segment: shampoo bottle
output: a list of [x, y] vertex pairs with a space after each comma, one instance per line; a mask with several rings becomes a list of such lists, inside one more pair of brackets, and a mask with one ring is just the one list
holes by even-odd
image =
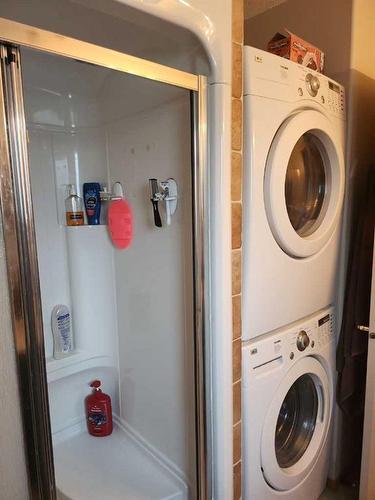
[[76, 186], [72, 184], [68, 186], [68, 196], [65, 201], [66, 223], [69, 226], [76, 226], [84, 224], [84, 219], [83, 206], [82, 199], [77, 195]]
[[101, 384], [100, 380], [95, 380], [89, 385], [94, 389], [91, 395], [87, 396], [86, 401], [87, 427], [90, 434], [94, 436], [107, 436], [111, 434], [113, 429], [112, 414], [111, 400], [110, 396], [102, 392], [100, 388]]
[[67, 306], [60, 304], [53, 307], [51, 318], [51, 322], [54, 344], [54, 351], [53, 355], [55, 359], [60, 359], [72, 353], [74, 349], [73, 342], [73, 337], [71, 323], [71, 317], [69, 309]]
[[84, 183], [83, 188], [84, 200], [86, 211], [88, 223], [90, 225], [100, 225], [100, 213], [101, 207], [100, 192], [101, 188], [99, 183]]

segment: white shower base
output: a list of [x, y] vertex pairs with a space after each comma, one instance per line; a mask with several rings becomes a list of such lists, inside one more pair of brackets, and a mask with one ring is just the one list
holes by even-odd
[[57, 495], [58, 500], [187, 500], [187, 489], [185, 484], [176, 477], [146, 450], [135, 442], [127, 433], [115, 425], [111, 436], [105, 437], [93, 437], [86, 432], [73, 436], [54, 446], [54, 453]]

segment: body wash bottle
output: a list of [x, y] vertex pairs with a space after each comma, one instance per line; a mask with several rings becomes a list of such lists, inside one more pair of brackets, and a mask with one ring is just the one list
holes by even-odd
[[89, 225], [100, 225], [100, 220], [101, 202], [100, 195], [101, 187], [99, 183], [93, 182], [88, 183], [83, 183], [83, 193], [85, 206], [86, 210], [87, 220]]
[[77, 195], [76, 186], [72, 184], [68, 186], [68, 196], [65, 201], [66, 223], [69, 226], [78, 226], [84, 224], [84, 219], [83, 206], [82, 199]]

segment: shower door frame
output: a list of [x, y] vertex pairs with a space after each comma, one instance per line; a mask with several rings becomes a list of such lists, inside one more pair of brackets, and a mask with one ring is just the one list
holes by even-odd
[[20, 50], [25, 47], [93, 64], [188, 90], [191, 97], [191, 122], [193, 237], [195, 384], [196, 417], [196, 460], [198, 500], [207, 500], [211, 497], [212, 485], [212, 451], [210, 446], [211, 384], [209, 373], [209, 353], [207, 297], [210, 267], [206, 265], [208, 253], [208, 229], [207, 208], [208, 188], [207, 81], [205, 76], [193, 74], [79, 40], [9, 20], [0, 17], [0, 198], [13, 329], [17, 361], [21, 406], [28, 471], [30, 495], [33, 500], [56, 500], [56, 493], [46, 371], [39, 277], [27, 147], [27, 140], [23, 101]]

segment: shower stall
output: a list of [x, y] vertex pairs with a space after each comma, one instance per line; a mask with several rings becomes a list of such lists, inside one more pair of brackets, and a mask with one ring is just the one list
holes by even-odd
[[[0, 18], [1, 82], [0, 93], [1, 205], [18, 364], [32, 498], [47, 500], [125, 499], [138, 500], [203, 500], [209, 497], [209, 382], [207, 318], [207, 270], [205, 266], [207, 247], [206, 209], [207, 167], [206, 78], [108, 49]], [[89, 225], [85, 214], [84, 225], [66, 225], [65, 202], [71, 185], [82, 199], [84, 182], [99, 182], [102, 196], [100, 224]], [[88, 434], [85, 401], [91, 391], [89, 383], [98, 378], [112, 401], [113, 431], [109, 436], [96, 437]], [[127, 248], [118, 249], [108, 215], [114, 201], [123, 198], [131, 208], [133, 221], [132, 242]], [[73, 348], [62, 356], [55, 356], [50, 314], [57, 305], [65, 305], [70, 312]], [[154, 192], [150, 194], [149, 179], [156, 179]]]

